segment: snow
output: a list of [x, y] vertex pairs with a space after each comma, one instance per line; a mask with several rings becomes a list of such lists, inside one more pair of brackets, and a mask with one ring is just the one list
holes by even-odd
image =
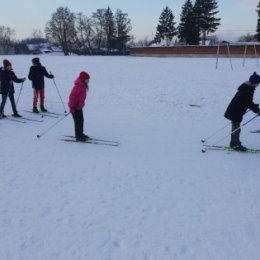
[[[39, 57], [43, 65], [55, 75], [55, 81], [62, 98], [60, 99], [53, 81], [46, 78], [46, 107], [51, 111], [64, 113], [63, 101], [67, 112], [67, 100], [74, 81], [80, 71], [85, 70], [91, 74], [90, 89], [84, 110], [85, 122], [85, 132], [92, 137], [120, 141], [120, 147], [62, 142], [62, 136], [74, 133], [73, 122], [70, 115], [62, 119], [44, 117], [44, 123], [30, 122], [24, 124], [0, 119], [0, 260], [44, 260], [48, 259], [63, 260], [80, 259], [103, 260], [174, 260], [248, 260], [260, 260], [260, 195], [259, 154], [249, 154], [234, 152], [209, 151], [201, 154], [201, 139], [205, 138], [228, 123], [223, 114], [238, 86], [249, 78], [252, 72], [259, 70], [255, 59], [247, 59], [243, 68], [241, 58], [232, 59], [233, 71], [227, 58], [219, 58], [218, 70], [215, 68], [216, 58], [178, 58], [96, 57], [43, 55]], [[249, 132], [260, 128], [259, 117], [242, 128], [241, 138], [244, 145], [253, 148], [260, 148], [260, 136]], [[1, 60], [9, 58], [18, 77], [27, 76], [33, 56], [14, 56], [0, 56]], [[24, 111], [32, 108], [32, 92], [30, 81], [25, 81], [18, 105], [18, 111], [26, 117], [37, 118], [37, 115], [29, 114]], [[207, 141], [212, 144], [226, 136], [219, 144], [228, 145], [230, 129], [229, 126]], [[5, 114], [11, 114], [10, 100], [6, 105]], [[244, 122], [255, 115], [252, 111], [244, 116]], [[259, 102], [260, 90], [256, 89], [255, 102]], [[22, 84], [16, 84], [16, 99]], [[56, 123], [55, 127], [44, 133]]]

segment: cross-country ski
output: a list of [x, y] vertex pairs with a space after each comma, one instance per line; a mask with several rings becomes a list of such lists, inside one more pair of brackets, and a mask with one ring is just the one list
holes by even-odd
[[[90, 137], [86, 140], [98, 141], [110, 143], [117, 144], [119, 145], [120, 143], [119, 141], [105, 140], [107, 139], [94, 138]], [[64, 137], [69, 138], [76, 139], [75, 136], [69, 135], [64, 135]]]
[[46, 117], [59, 118], [59, 115], [55, 113], [42, 112], [38, 112], [36, 113], [30, 110], [24, 110], [25, 112], [29, 113], [43, 117]]
[[202, 152], [204, 153], [208, 150], [217, 150], [222, 151], [233, 152], [250, 153], [260, 153], [260, 149], [255, 149], [249, 148], [248, 147], [246, 151], [237, 150], [228, 146], [209, 145], [204, 145], [203, 149], [202, 147]]
[[27, 123], [27, 121], [25, 119], [21, 118], [15, 118], [12, 116], [7, 115], [3, 120], [6, 120], [4, 119], [11, 121], [21, 123]]
[[71, 142], [77, 143], [88, 144], [106, 145], [109, 146], [119, 146], [119, 144], [117, 143], [115, 143], [103, 141], [92, 139], [88, 139], [84, 141], [77, 141], [76, 139], [66, 138], [61, 138], [62, 141]]

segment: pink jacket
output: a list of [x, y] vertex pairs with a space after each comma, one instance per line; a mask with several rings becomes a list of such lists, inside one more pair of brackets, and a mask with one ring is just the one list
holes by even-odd
[[85, 104], [85, 102], [87, 95], [87, 90], [83, 82], [80, 78], [77, 78], [74, 83], [74, 87], [73, 87], [69, 97], [69, 101], [68, 105], [71, 113], [73, 113], [77, 110], [79, 110], [83, 108]]

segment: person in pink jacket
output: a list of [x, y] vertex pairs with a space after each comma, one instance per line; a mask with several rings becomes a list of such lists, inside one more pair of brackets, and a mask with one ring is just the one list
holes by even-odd
[[83, 130], [84, 126], [84, 122], [83, 109], [87, 95], [87, 92], [89, 88], [89, 81], [90, 77], [88, 73], [84, 71], [80, 73], [78, 77], [75, 81], [69, 97], [69, 101], [68, 105], [74, 121], [75, 131], [75, 136], [77, 141], [82, 141], [82, 142], [86, 141], [89, 137], [85, 134]]

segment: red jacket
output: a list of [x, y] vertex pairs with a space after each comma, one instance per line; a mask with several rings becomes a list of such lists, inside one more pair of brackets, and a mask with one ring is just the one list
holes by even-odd
[[73, 87], [69, 97], [69, 101], [68, 105], [71, 113], [73, 113], [77, 110], [79, 110], [83, 108], [85, 104], [85, 102], [87, 95], [87, 89], [83, 82], [80, 78], [77, 78], [74, 83], [74, 87]]

